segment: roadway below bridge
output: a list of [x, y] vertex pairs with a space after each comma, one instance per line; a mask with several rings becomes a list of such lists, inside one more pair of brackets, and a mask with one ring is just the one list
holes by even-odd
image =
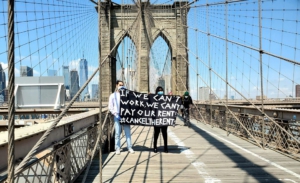
[[[127, 152], [124, 134], [121, 141], [122, 147], [121, 155], [117, 155], [113, 152], [104, 155], [103, 170], [103, 182], [155, 182], [153, 183], [162, 182], [196, 182], [226, 182], [230, 183], [235, 182], [290, 182], [300, 182], [300, 162], [272, 150], [268, 149], [264, 150], [255, 145], [241, 139], [233, 135], [227, 136], [226, 132], [218, 128], [212, 128], [211, 126], [192, 120], [192, 124], [191, 128], [183, 126], [183, 122], [179, 120], [178, 124], [174, 127], [168, 127], [168, 133], [169, 153], [163, 153], [163, 141], [161, 136], [158, 141], [158, 153], [153, 153], [153, 127], [132, 126], [132, 141], [135, 154], [131, 154]], [[95, 158], [91, 168], [86, 182], [99, 182], [99, 168], [98, 163], [99, 159]], [[75, 181], [80, 182], [83, 176], [83, 174]]]

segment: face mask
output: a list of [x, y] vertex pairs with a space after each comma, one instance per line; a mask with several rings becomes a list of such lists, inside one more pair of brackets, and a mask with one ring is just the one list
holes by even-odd
[[162, 91], [158, 91], [157, 95], [158, 94], [159, 95], [163, 95], [165, 93]]
[[118, 90], [122, 89], [126, 89], [125, 86], [118, 86]]

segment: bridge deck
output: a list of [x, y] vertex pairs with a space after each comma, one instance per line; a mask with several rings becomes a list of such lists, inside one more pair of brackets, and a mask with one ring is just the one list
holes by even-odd
[[[105, 156], [103, 171], [103, 182], [181, 182], [248, 182], [300, 182], [300, 162], [296, 161], [281, 154], [268, 149], [264, 150], [233, 135], [227, 136], [225, 131], [192, 121], [193, 125], [191, 128], [184, 127], [182, 121], [174, 128], [170, 126], [168, 130], [169, 154], [163, 153], [163, 142], [161, 136], [159, 142], [159, 153], [152, 152], [153, 132], [153, 128], [140, 126], [132, 126], [132, 139], [134, 146], [135, 154], [129, 154], [126, 150], [126, 145], [123, 137], [122, 142], [123, 152], [119, 155], [115, 155], [113, 152]], [[95, 159], [89, 173], [87, 182], [99, 182], [98, 167], [98, 159]]]

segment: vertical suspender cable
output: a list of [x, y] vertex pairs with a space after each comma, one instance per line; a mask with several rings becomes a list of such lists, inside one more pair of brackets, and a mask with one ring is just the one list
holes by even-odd
[[197, 90], [197, 101], [199, 101], [199, 85], [198, 87], [199, 81], [198, 80], [199, 74], [198, 59], [198, 36], [197, 31], [195, 31], [196, 35], [196, 57], [197, 71], [196, 75], [197, 73], [197, 79], [196, 77], [197, 81], [196, 80], [197, 84], [197, 86], [196, 84]]
[[[225, 47], [226, 45], [225, 49], [227, 50], [225, 50], [226, 54], [226, 97], [225, 101], [227, 107], [228, 105], [228, 3], [226, 0], [225, 7]], [[227, 112], [225, 112], [225, 121], [226, 119], [225, 125], [226, 127], [225, 128], [227, 132], [227, 135], [229, 135], [227, 127]], [[228, 111], [227, 109], [226, 111]]]
[[8, 181], [9, 183], [13, 183], [14, 181], [14, 166], [15, 156], [14, 152], [15, 148], [14, 141], [14, 136], [15, 106], [14, 85], [15, 85], [14, 66], [14, 53], [15, 55], [14, 48], [14, 0], [9, 0], [8, 3], [8, 73], [9, 81], [8, 79], [9, 85], [8, 92], [9, 92], [8, 113], [8, 170]]
[[[187, 25], [187, 7], [185, 2], [183, 9], [182, 7], [183, 11], [182, 23], [185, 25]], [[189, 68], [190, 70], [189, 65], [185, 65], [187, 66], [186, 73], [186, 84], [187, 86], [186, 87], [188, 92], [190, 89], [189, 70]], [[184, 43], [187, 47], [188, 46], [187, 35], [187, 29], [188, 31], [187, 27], [181, 26], [185, 29], [183, 29], [185, 36], [184, 36], [185, 38]], [[185, 57], [189, 60], [188, 57], [188, 52], [186, 49], [186, 53]]]
[[[258, 0], [258, 10], [259, 16], [258, 14], [259, 26], [259, 39], [260, 61], [260, 71], [261, 89], [261, 103], [262, 117], [264, 114], [264, 100], [263, 83], [263, 75], [262, 52], [263, 54], [262, 47], [262, 38], [261, 21], [261, 0]], [[262, 119], [262, 147], [265, 148], [265, 135], [264, 130], [265, 132], [264, 128], [265, 130], [264, 116]]]
[[[122, 81], [126, 83], [125, 81], [124, 70], [124, 63], [125, 63], [124, 59], [125, 61], [124, 56], [124, 49], [125, 43], [124, 45], [125, 40], [125, 38], [122, 42], [122, 59], [121, 63], [122, 63], [121, 65], [122, 69], [121, 67], [122, 71], [121, 70], [122, 74]], [[124, 30], [123, 21], [124, 21], [123, 8], [123, 0], [122, 0], [121, 5], [121, 19], [122, 17], [121, 24], [121, 29]]]
[[209, 7], [208, 0], [205, 2], [207, 2], [206, 11], [206, 18], [207, 28], [208, 48], [208, 57], [209, 73], [209, 84], [210, 90], [209, 94], [210, 108], [210, 123], [212, 126], [212, 89], [211, 82], [212, 84], [211, 74], [211, 70], [210, 53], [210, 41], [209, 24]]

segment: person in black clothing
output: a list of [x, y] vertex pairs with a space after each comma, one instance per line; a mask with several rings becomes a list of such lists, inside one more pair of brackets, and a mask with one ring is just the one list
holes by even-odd
[[[189, 109], [191, 104], [193, 104], [193, 102], [191, 96], [190, 96], [188, 91], [186, 91], [183, 96], [182, 99], [182, 105], [185, 106], [183, 107], [187, 109], [187, 115], [189, 115]], [[184, 117], [184, 113], [183, 110], [185, 109], [180, 110], [182, 111], [182, 117]], [[186, 123], [183, 125], [186, 126]]]
[[[168, 126], [158, 127], [154, 126], [154, 152], [157, 153], [157, 143], [158, 137], [160, 133], [161, 130], [164, 142], [164, 152], [167, 153], [168, 153], [168, 143], [167, 130]], [[160, 86], [159, 85], [156, 89], [156, 90], [155, 94], [159, 95], [163, 95], [164, 93], [164, 91], [162, 87]]]

